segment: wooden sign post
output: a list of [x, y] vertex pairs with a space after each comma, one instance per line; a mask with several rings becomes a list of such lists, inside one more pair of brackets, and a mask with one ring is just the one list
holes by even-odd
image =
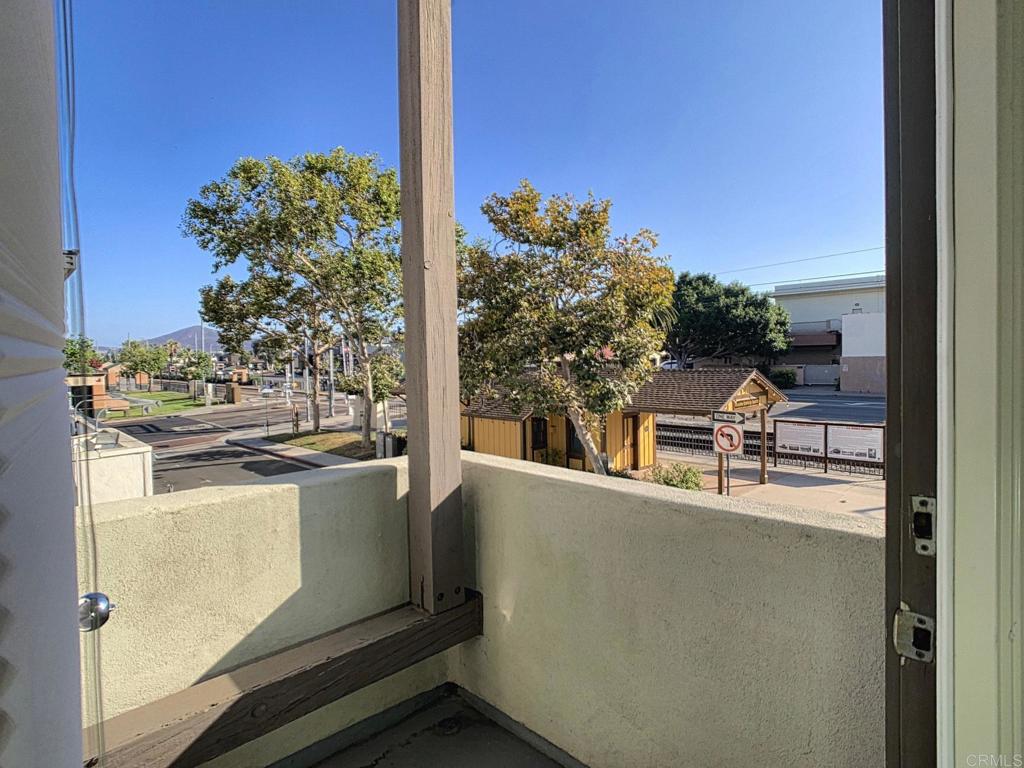
[[[726, 495], [731, 495], [731, 482], [730, 463], [731, 455], [735, 453], [742, 455], [744, 446], [744, 432], [743, 425], [745, 418], [743, 414], [729, 411], [715, 411], [712, 416], [713, 428], [712, 436], [714, 449], [719, 456], [719, 494], [723, 494], [723, 485]], [[723, 471], [723, 456], [725, 465]]]
[[767, 409], [763, 408], [759, 410], [760, 418], [760, 476], [759, 480], [760, 484], [767, 484], [768, 477], [767, 474], [767, 433], [766, 418]]

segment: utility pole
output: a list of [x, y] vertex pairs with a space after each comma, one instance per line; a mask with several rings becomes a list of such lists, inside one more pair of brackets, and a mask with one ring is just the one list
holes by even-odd
[[201, 331], [201, 350], [205, 355], [205, 323], [201, 316], [201, 321], [200, 325]]
[[328, 417], [332, 419], [335, 415], [335, 405], [334, 398], [335, 394], [334, 355], [334, 349], [332, 346], [328, 352], [328, 363], [329, 371], [328, 394], [329, 398], [328, 407]]
[[309, 372], [309, 344], [308, 339], [304, 339], [303, 358], [303, 388], [306, 406], [305, 413], [305, 419], [308, 423], [311, 419], [310, 387]]

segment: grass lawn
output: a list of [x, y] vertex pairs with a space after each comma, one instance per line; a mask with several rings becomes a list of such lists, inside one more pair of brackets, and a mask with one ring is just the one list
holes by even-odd
[[[158, 391], [150, 392], [134, 391], [129, 394], [133, 398], [156, 401], [160, 403], [159, 407], [152, 409], [149, 415], [158, 416], [168, 415], [191, 409], [205, 406], [205, 399], [193, 400], [188, 394], [169, 391]], [[141, 406], [133, 406], [125, 416], [122, 412], [108, 412], [106, 420], [115, 420], [121, 418], [135, 418], [143, 415]]]
[[375, 458], [375, 445], [371, 440], [371, 445], [368, 449], [360, 447], [361, 433], [352, 431], [323, 431], [319, 433], [303, 432], [293, 436], [289, 433], [273, 435], [265, 439], [275, 442], [360, 460], [370, 460]]

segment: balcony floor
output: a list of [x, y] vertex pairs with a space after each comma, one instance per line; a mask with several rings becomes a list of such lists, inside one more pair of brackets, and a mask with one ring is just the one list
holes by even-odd
[[474, 708], [462, 698], [456, 695], [445, 697], [416, 712], [404, 720], [359, 743], [352, 745], [318, 764], [315, 768], [447, 768], [564, 768], [563, 764], [548, 757]]

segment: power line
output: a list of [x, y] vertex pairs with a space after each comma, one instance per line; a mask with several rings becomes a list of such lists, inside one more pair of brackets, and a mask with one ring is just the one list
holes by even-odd
[[844, 272], [841, 274], [823, 274], [815, 278], [802, 278], [799, 280], [792, 280], [782, 281], [774, 280], [767, 283], [748, 283], [745, 287], [752, 288], [758, 288], [761, 286], [769, 286], [792, 285], [796, 283], [809, 283], [816, 280], [828, 280], [832, 278], [858, 278], [863, 275], [868, 274], [886, 274], [885, 269], [870, 269], [865, 272]]
[[765, 268], [806, 262], [841, 256], [858, 254], [876, 251], [884, 249], [884, 245], [876, 247], [833, 253], [817, 256], [754, 266], [717, 272], [716, 276], [756, 270]]

